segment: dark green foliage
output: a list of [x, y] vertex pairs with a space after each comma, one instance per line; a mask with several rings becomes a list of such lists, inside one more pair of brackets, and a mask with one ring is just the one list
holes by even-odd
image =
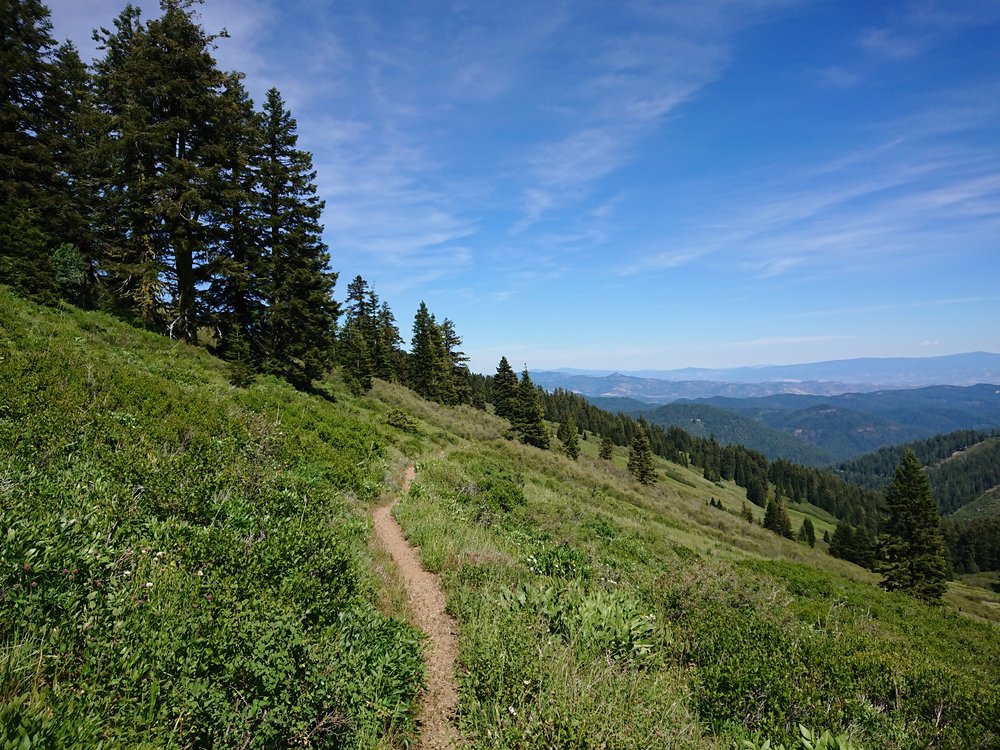
[[879, 570], [883, 575], [882, 586], [888, 590], [900, 590], [928, 602], [939, 601], [945, 590], [948, 575], [939, 518], [927, 478], [914, 453], [907, 450], [897, 470], [895, 478], [885, 491], [887, 509], [878, 546]]
[[561, 423], [557, 435], [562, 444], [563, 452], [568, 456], [574, 460], [578, 459], [580, 452], [579, 437], [576, 424], [572, 417], [569, 417], [566, 422]]
[[610, 437], [604, 436], [601, 441], [599, 452], [599, 457], [604, 460], [611, 460], [613, 455], [613, 449], [614, 445]]
[[102, 144], [102, 160], [108, 171], [103, 187], [105, 213], [101, 228], [102, 242], [107, 245], [113, 283], [124, 289], [124, 301], [142, 320], [193, 343], [206, 314], [196, 287], [204, 280], [212, 252], [213, 220], [219, 207], [226, 131], [219, 119], [227, 112], [221, 98], [225, 80], [210, 52], [215, 39], [197, 24], [188, 3], [164, 2], [162, 16], [143, 24], [129, 7], [116, 20], [116, 32], [99, 35], [106, 55], [97, 65], [96, 97], [108, 139]]
[[417, 423], [403, 411], [399, 409], [394, 409], [386, 415], [386, 424], [393, 427], [401, 430], [404, 432], [413, 434], [418, 432]]
[[541, 391], [532, 382], [528, 371], [525, 367], [522, 373], [517, 388], [513, 405], [513, 415], [511, 419], [512, 429], [515, 435], [524, 443], [543, 449], [548, 449], [550, 444], [550, 437], [548, 428], [544, 422], [545, 415], [542, 403]]
[[270, 253], [265, 330], [268, 346], [267, 368], [300, 387], [306, 387], [332, 366], [334, 351], [334, 334], [340, 307], [331, 295], [337, 276], [328, 269], [329, 258], [319, 222], [323, 203], [317, 196], [311, 155], [297, 148], [296, 126], [277, 89], [268, 90], [263, 113], [264, 152], [261, 167], [262, 208], [265, 236]]
[[946, 517], [942, 521], [942, 531], [946, 545], [951, 569], [958, 573], [973, 573], [990, 570], [1000, 570], [1000, 517], [990, 517], [958, 522]]
[[742, 503], [740, 517], [748, 523], [752, 524], [754, 520], [753, 514], [749, 505], [745, 502]]
[[844, 559], [869, 569], [873, 569], [875, 565], [875, 551], [876, 540], [874, 535], [866, 526], [853, 527], [848, 522], [842, 520], [838, 524], [832, 536], [828, 539], [830, 555]]
[[514, 418], [518, 384], [517, 376], [509, 364], [505, 356], [502, 356], [496, 370], [496, 374], [492, 381], [492, 401], [496, 415], [510, 420]]
[[932, 437], [918, 442], [884, 448], [880, 450], [838, 465], [836, 469], [846, 480], [873, 490], [882, 490], [893, 479], [895, 470], [907, 450], [913, 451], [921, 465], [925, 467], [933, 495], [942, 515], [953, 513], [1000, 484], [1000, 438], [993, 432], [963, 430]]
[[414, 319], [410, 356], [410, 364], [408, 385], [417, 393], [427, 399], [445, 404], [455, 403], [455, 390], [451, 366], [446, 348], [442, 329], [428, 309], [425, 303], [421, 302]]
[[811, 547], [815, 547], [816, 539], [815, 530], [811, 519], [804, 518], [797, 537], [801, 541], [806, 542]]
[[473, 509], [473, 515], [476, 521], [485, 525], [491, 525], [516, 508], [524, 505], [525, 499], [523, 491], [524, 481], [522, 477], [501, 464], [487, 460], [478, 460], [469, 467], [471, 481], [462, 487], [459, 493], [459, 500]]
[[225, 130], [213, 231], [213, 250], [209, 267], [210, 281], [205, 297], [219, 339], [217, 350], [227, 358], [240, 358], [246, 366], [259, 367], [266, 357], [267, 347], [264, 328], [266, 319], [269, 289], [270, 249], [267, 245], [261, 184], [264, 138], [263, 123], [238, 75], [232, 74], [226, 77], [219, 104], [222, 114], [220, 125]]
[[793, 536], [790, 519], [786, 508], [780, 499], [776, 498], [768, 501], [763, 522], [763, 527], [791, 540]]
[[644, 428], [641, 424], [629, 446], [628, 469], [639, 482], [645, 485], [656, 484], [657, 478], [653, 463], [653, 456], [650, 444]]

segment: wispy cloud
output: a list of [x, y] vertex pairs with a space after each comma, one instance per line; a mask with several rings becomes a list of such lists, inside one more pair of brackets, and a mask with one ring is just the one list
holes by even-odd
[[932, 307], [959, 305], [970, 305], [984, 303], [1000, 302], [1000, 296], [976, 296], [972, 297], [925, 299], [903, 303], [890, 303], [797, 312], [787, 316], [791, 318], [808, 317], [839, 317], [847, 315], [861, 315], [887, 311]]

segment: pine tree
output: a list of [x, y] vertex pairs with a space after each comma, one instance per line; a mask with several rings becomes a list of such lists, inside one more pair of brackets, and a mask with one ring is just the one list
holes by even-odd
[[471, 378], [468, 366], [469, 357], [460, 348], [462, 344], [462, 339], [457, 333], [453, 322], [446, 318], [441, 325], [441, 334], [447, 365], [449, 369], [448, 380], [450, 385], [448, 396], [450, 400], [446, 403], [463, 404], [470, 403], [472, 394], [470, 382]]
[[575, 460], [579, 457], [580, 451], [578, 432], [575, 421], [572, 416], [568, 416], [565, 421], [560, 424], [564, 425], [564, 436], [561, 440], [563, 444], [563, 451], [571, 458]]
[[502, 356], [493, 379], [492, 390], [492, 396], [495, 414], [509, 420], [513, 419], [518, 386], [518, 379], [505, 356]]
[[764, 527], [778, 534], [790, 539], [793, 537], [790, 519], [784, 505], [778, 498], [769, 501], [766, 508], [763, 524]]
[[810, 547], [814, 547], [816, 542], [815, 530], [812, 521], [808, 518], [804, 518], [798, 534], [798, 539], [809, 544]]
[[896, 471], [895, 477], [885, 492], [886, 512], [878, 545], [879, 570], [883, 575], [882, 586], [887, 590], [899, 590], [930, 603], [939, 601], [946, 589], [947, 565], [939, 515], [925, 473], [912, 450], [907, 450]]
[[742, 504], [741, 511], [740, 515], [742, 519], [751, 524], [752, 524], [754, 520], [752, 512], [750, 507], [745, 500]]
[[49, 254], [53, 242], [46, 219], [46, 188], [54, 181], [54, 166], [45, 136], [47, 124], [46, 104], [51, 90], [53, 42], [48, 8], [36, 0], [8, 0], [0, 5], [0, 137], [0, 281], [45, 301], [55, 301], [55, 282]]
[[344, 374], [353, 391], [358, 393], [370, 390], [372, 386], [372, 377], [373, 369], [366, 340], [357, 321], [352, 319], [348, 321], [340, 331], [338, 345], [338, 358], [343, 368]]
[[417, 393], [427, 399], [445, 403], [448, 393], [446, 376], [451, 374], [446, 359], [440, 327], [422, 300], [415, 316], [412, 332], [410, 359], [410, 372], [409, 385]]
[[645, 485], [652, 485], [657, 481], [650, 442], [644, 425], [640, 422], [637, 431], [630, 444], [628, 461], [627, 465], [628, 469], [639, 482]]
[[297, 148], [296, 122], [287, 110], [278, 91], [273, 88], [268, 91], [263, 111], [264, 152], [261, 166], [262, 206], [266, 244], [269, 251], [266, 330], [268, 346], [267, 369], [283, 376], [298, 387], [306, 387], [331, 366], [339, 307], [332, 295], [337, 276], [328, 270], [329, 256], [321, 237], [320, 219], [323, 205], [317, 194], [311, 155]]
[[266, 346], [263, 330], [266, 314], [269, 258], [265, 240], [261, 185], [261, 166], [263, 155], [263, 131], [261, 118], [237, 74], [228, 75], [218, 104], [221, 112], [220, 125], [225, 131], [221, 157], [218, 203], [213, 220], [214, 246], [209, 269], [210, 284], [206, 295], [219, 340], [218, 351], [231, 360], [244, 351], [250, 366], [257, 367], [264, 360]]
[[548, 429], [544, 422], [544, 411], [538, 390], [531, 380], [527, 368], [525, 368], [518, 383], [515, 400], [513, 406], [512, 429], [522, 442], [543, 449], [548, 449], [550, 444], [550, 437]]
[[610, 437], [604, 436], [602, 439], [599, 451], [599, 458], [611, 461], [613, 454], [613, 443]]
[[401, 348], [403, 341], [396, 323], [395, 317], [386, 301], [380, 303], [376, 319], [378, 349], [378, 358], [373, 364], [375, 376], [387, 381], [397, 381], [405, 371], [404, 360], [404, 355]]

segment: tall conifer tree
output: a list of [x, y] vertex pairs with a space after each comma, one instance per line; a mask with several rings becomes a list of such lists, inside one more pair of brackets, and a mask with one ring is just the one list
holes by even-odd
[[899, 590], [930, 603], [939, 602], [945, 590], [948, 574], [939, 514], [925, 473], [912, 450], [907, 450], [891, 483], [885, 490], [886, 512], [878, 545], [879, 570], [884, 576], [882, 586], [888, 590]]
[[296, 123], [286, 108], [279, 92], [273, 88], [268, 91], [263, 110], [263, 157], [261, 167], [261, 209], [263, 213], [264, 237], [269, 256], [268, 271], [266, 332], [268, 343], [268, 368], [302, 388], [332, 365], [339, 306], [332, 295], [337, 276], [328, 269], [330, 257], [322, 238], [321, 213], [324, 204], [317, 195], [311, 154], [297, 148]]
[[45, 135], [47, 127], [47, 106], [51, 92], [53, 40], [48, 8], [36, 0], [7, 0], [0, 5], [0, 170], [0, 281], [47, 301], [54, 300], [55, 283], [49, 253], [53, 240], [49, 233], [46, 216], [46, 188], [52, 185], [55, 172]]
[[645, 485], [653, 485], [657, 479], [654, 467], [651, 445], [644, 425], [640, 422], [637, 430], [630, 444], [627, 468], [639, 482]]
[[514, 415], [514, 408], [518, 386], [518, 379], [505, 356], [502, 356], [493, 379], [492, 390], [492, 401], [496, 415], [507, 419], [512, 420]]
[[522, 373], [517, 389], [513, 407], [512, 428], [522, 442], [538, 448], [548, 449], [550, 445], [550, 438], [548, 429], [544, 422], [545, 413], [538, 390], [532, 381], [526, 367]]
[[222, 148], [218, 203], [213, 217], [213, 248], [208, 297], [220, 338], [220, 350], [230, 358], [246, 357], [257, 366], [263, 361], [265, 346], [263, 328], [265, 317], [269, 259], [265, 241], [260, 184], [263, 141], [262, 122], [238, 74], [232, 74], [227, 77], [219, 102], [221, 126], [226, 134]]

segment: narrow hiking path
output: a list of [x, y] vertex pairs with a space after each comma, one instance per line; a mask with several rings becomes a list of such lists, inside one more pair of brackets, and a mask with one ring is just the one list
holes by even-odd
[[[458, 747], [458, 734], [451, 721], [457, 708], [458, 694], [454, 674], [454, 668], [458, 653], [455, 622], [445, 611], [445, 597], [437, 576], [423, 569], [416, 549], [408, 544], [398, 523], [392, 515], [392, 510], [398, 498], [376, 509], [373, 516], [375, 534], [380, 543], [392, 557], [399, 570], [405, 587], [407, 602], [414, 624], [429, 636], [430, 646], [426, 654], [427, 688], [418, 716], [420, 734], [417, 747], [421, 750], [451, 750]], [[405, 495], [416, 474], [413, 465], [407, 467], [399, 496]]]

